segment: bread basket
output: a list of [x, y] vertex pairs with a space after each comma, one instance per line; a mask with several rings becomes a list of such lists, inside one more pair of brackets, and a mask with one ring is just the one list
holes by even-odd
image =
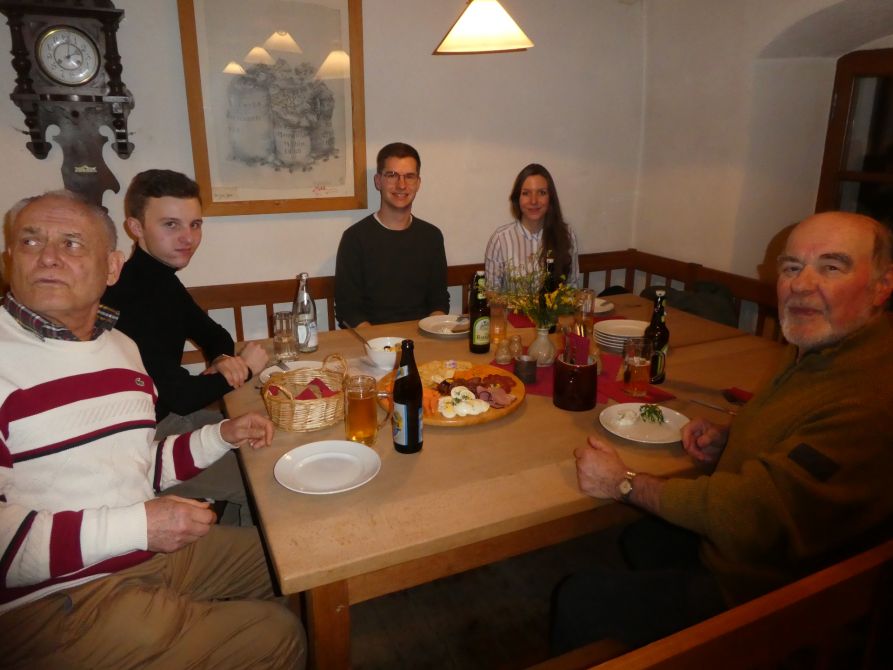
[[[275, 425], [285, 430], [295, 432], [304, 432], [316, 430], [332, 425], [342, 420], [344, 415], [344, 402], [343, 383], [348, 367], [344, 358], [339, 354], [331, 354], [325, 358], [320, 368], [299, 368], [285, 372], [274, 372], [263, 385], [262, 397], [269, 416]], [[315, 377], [319, 379], [335, 393], [331, 396], [302, 400], [297, 397]]]

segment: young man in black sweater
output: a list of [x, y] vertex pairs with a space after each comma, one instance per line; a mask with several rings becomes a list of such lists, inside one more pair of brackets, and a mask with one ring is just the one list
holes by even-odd
[[[121, 311], [116, 327], [136, 341], [145, 366], [157, 388], [157, 437], [186, 432], [223, 419], [221, 413], [204, 408], [264, 369], [269, 357], [258, 343], [248, 343], [236, 356], [234, 343], [229, 333], [201, 310], [175, 274], [189, 264], [202, 239], [202, 216], [198, 185], [185, 175], [169, 170], [148, 170], [134, 176], [125, 197], [126, 228], [136, 242], [132, 257], [125, 263], [119, 282], [108, 288], [102, 303]], [[234, 455], [229, 455], [188, 484], [189, 491], [179, 491], [180, 495], [213, 498], [241, 505], [239, 514], [243, 523], [249, 520], [244, 488]], [[192, 375], [180, 365], [186, 339], [193, 341], [211, 363], [201, 374]]]

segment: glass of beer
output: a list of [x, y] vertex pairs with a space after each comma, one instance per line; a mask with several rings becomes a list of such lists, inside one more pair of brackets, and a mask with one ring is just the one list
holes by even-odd
[[373, 446], [376, 440], [379, 423], [377, 417], [377, 394], [374, 377], [367, 375], [349, 375], [346, 380], [344, 388], [345, 398], [345, 433], [348, 440], [362, 443], [368, 446]]
[[637, 397], [646, 396], [650, 377], [651, 360], [653, 351], [653, 341], [649, 338], [637, 337], [627, 339], [624, 344], [624, 356], [623, 389], [626, 394]]
[[592, 337], [592, 332], [594, 321], [594, 315], [596, 300], [597, 299], [594, 291], [590, 289], [581, 289], [577, 295], [574, 319], [578, 334], [588, 337]]
[[490, 300], [490, 336], [492, 345], [497, 346], [506, 337], [507, 325], [507, 321], [506, 304], [503, 297], [495, 295]]

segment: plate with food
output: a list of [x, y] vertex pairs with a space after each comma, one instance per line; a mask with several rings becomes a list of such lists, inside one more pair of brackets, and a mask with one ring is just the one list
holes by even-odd
[[603, 410], [599, 417], [600, 423], [610, 432], [620, 437], [643, 443], [654, 444], [668, 444], [681, 440], [681, 429], [689, 421], [688, 417], [676, 411], [656, 404], [634, 403], [624, 403], [610, 406]]
[[434, 336], [444, 338], [460, 338], [467, 337], [469, 332], [470, 324], [469, 317], [455, 314], [447, 314], [445, 315], [436, 315], [427, 317], [420, 320], [418, 324], [419, 328], [423, 333]]
[[592, 314], [603, 314], [611, 311], [614, 309], [614, 305], [612, 302], [599, 298], [595, 298], [593, 303], [593, 307]]
[[[526, 394], [524, 384], [512, 373], [491, 365], [472, 365], [470, 361], [447, 360], [436, 360], [424, 363], [418, 366], [423, 388], [423, 420], [426, 425], [454, 427], [482, 424], [501, 419], [516, 410], [522, 403]], [[395, 372], [391, 371], [378, 382], [379, 390], [390, 392], [393, 386]], [[381, 403], [387, 408], [390, 399], [381, 399]]]

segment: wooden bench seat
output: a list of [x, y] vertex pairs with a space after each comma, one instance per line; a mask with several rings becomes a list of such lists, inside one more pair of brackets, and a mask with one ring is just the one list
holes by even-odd
[[[780, 338], [774, 285], [754, 279], [632, 249], [581, 254], [579, 260], [583, 286], [600, 290], [609, 286], [621, 286], [627, 291], [637, 293], [651, 285], [668, 285], [690, 290], [701, 280], [725, 285], [734, 296], [734, 305], [740, 322], [746, 304], [756, 313], [755, 333], [776, 339]], [[187, 289], [205, 312], [216, 310], [231, 310], [235, 341], [245, 341], [246, 308], [262, 307], [266, 322], [261, 330], [272, 337], [272, 317], [276, 306], [293, 303], [297, 288], [296, 279], [289, 279], [195, 287]], [[308, 287], [320, 313], [325, 315], [328, 329], [336, 329], [334, 297], [334, 276], [310, 277]], [[476, 271], [485, 269], [483, 263], [448, 266], [447, 281], [449, 287], [459, 287], [462, 313], [468, 310], [468, 291]], [[184, 351], [183, 364], [199, 363], [203, 361], [200, 351]]]
[[686, 629], [638, 649], [624, 653], [622, 646], [612, 641], [601, 641], [534, 666], [534, 670], [580, 670], [587, 667], [602, 670], [683, 670], [717, 668], [724, 670], [748, 670], [756, 668], [893, 668], [893, 539], [878, 546]]

